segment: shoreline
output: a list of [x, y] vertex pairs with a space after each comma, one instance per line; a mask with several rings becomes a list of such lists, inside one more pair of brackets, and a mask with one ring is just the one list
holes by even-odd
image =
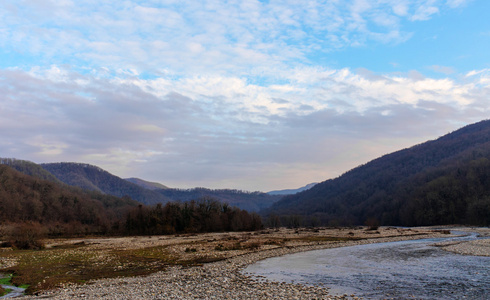
[[436, 246], [446, 251], [462, 255], [483, 256], [490, 257], [490, 228], [486, 227], [456, 227], [451, 229], [451, 230], [472, 232], [478, 234], [478, 237], [482, 237], [486, 239], [468, 241], [452, 242], [447, 242], [437, 243]]
[[[244, 274], [243, 269], [247, 266], [263, 259], [300, 252], [356, 245], [448, 236], [430, 229], [421, 229], [420, 234], [415, 230], [409, 234], [397, 236], [375, 237], [360, 240], [333, 242], [287, 246], [249, 251], [244, 253], [237, 253], [217, 262], [206, 263], [200, 266], [170, 266], [166, 270], [143, 276], [126, 277], [92, 280], [82, 285], [70, 284], [54, 290], [45, 291], [36, 296], [25, 296], [18, 299], [39, 299], [43, 298], [56, 299], [78, 298], [91, 299], [230, 299], [268, 299], [273, 298], [286, 299], [358, 299], [353, 295], [334, 296], [329, 294], [329, 288], [297, 284], [266, 281], [252, 275]], [[360, 234], [357, 230], [354, 234]]]

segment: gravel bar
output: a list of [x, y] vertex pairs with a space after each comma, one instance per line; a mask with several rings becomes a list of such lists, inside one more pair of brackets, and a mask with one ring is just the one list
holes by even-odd
[[364, 240], [295, 247], [287, 247], [249, 253], [212, 263], [208, 263], [201, 266], [189, 267], [173, 266], [164, 271], [144, 276], [94, 280], [82, 285], [68, 285], [62, 288], [44, 292], [36, 296], [25, 296], [19, 299], [166, 299], [359, 299], [354, 295], [333, 296], [329, 295], [328, 288], [287, 283], [267, 281], [244, 273], [243, 268], [250, 264], [263, 259], [292, 253], [329, 248], [349, 246], [379, 242], [385, 242], [421, 238], [416, 236], [383, 238], [372, 240]]

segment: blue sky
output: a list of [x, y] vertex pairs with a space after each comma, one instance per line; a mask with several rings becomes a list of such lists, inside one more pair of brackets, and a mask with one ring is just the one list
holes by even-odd
[[0, 155], [40, 162], [74, 161], [95, 164], [121, 177], [138, 177], [176, 187], [233, 188], [264, 191], [295, 187], [332, 178], [381, 155], [433, 139], [471, 123], [488, 118], [490, 95], [490, 18], [490, 2], [481, 0], [273, 1], [134, 1], [7, 0], [0, 3], [0, 125], [3, 133]]

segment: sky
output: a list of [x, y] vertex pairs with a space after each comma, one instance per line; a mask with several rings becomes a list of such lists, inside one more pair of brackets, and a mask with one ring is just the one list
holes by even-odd
[[336, 177], [377, 157], [439, 137], [466, 125], [488, 118], [490, 110], [490, 0], [344, 0], [266, 1], [104, 0], [1, 0], [0, 5], [0, 157], [10, 157], [37, 162], [81, 162], [96, 165], [122, 178], [136, 177], [178, 188], [204, 187], [262, 191], [295, 188]]

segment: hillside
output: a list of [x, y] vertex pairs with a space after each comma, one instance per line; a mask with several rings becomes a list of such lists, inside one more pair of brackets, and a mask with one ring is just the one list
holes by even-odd
[[289, 195], [298, 193], [309, 189], [316, 185], [318, 183], [309, 183], [311, 184], [307, 184], [307, 185], [297, 189], [292, 189], [276, 190], [268, 192], [267, 193], [267, 194], [272, 195]]
[[17, 223], [34, 222], [39, 223], [50, 230], [50, 234], [68, 234], [106, 231], [114, 221], [122, 217], [129, 208], [137, 206], [137, 202], [127, 199], [121, 199], [111, 196], [84, 192], [79, 189], [62, 185], [21, 173], [7, 165], [3, 164], [0, 168], [0, 224], [7, 223]]
[[149, 205], [159, 203], [165, 203], [171, 200], [166, 197], [154, 191], [142, 187], [137, 184], [133, 183], [111, 174], [103, 169], [92, 165], [80, 163], [49, 163], [47, 164], [40, 164], [40, 166], [55, 176], [59, 180], [69, 185], [79, 187], [85, 190], [95, 191], [119, 197], [127, 196], [136, 201]]
[[120, 198], [94, 191], [83, 190], [79, 188], [41, 179], [21, 173], [5, 164], [0, 164], [0, 241], [9, 243], [23, 249], [42, 248], [42, 243], [37, 240], [43, 236], [67, 236], [92, 234], [119, 235], [137, 234], [142, 235], [201, 232], [259, 230], [262, 226], [260, 216], [255, 213], [250, 214], [245, 211], [210, 198], [182, 203], [176, 202], [168, 202], [164, 205], [145, 206], [127, 197]]
[[404, 225], [408, 226], [465, 223], [463, 224], [490, 225], [490, 121], [487, 120], [468, 126], [435, 140], [386, 155], [354, 169], [337, 178], [320, 183], [310, 189], [294, 195], [287, 196], [262, 213], [266, 215], [274, 214], [282, 216], [284, 220], [291, 218], [301, 219], [303, 223], [314, 222], [334, 225], [363, 224], [367, 222], [378, 222], [389, 225]]
[[177, 189], [163, 188], [157, 189], [155, 185], [140, 179], [136, 179], [126, 180], [118, 177], [98, 167], [92, 165], [80, 163], [50, 163], [48, 164], [41, 164], [42, 168], [51, 173], [59, 180], [64, 183], [73, 186], [79, 187], [85, 190], [101, 192], [107, 194], [119, 197], [129, 196], [130, 198], [147, 205], [177, 201], [185, 202], [202, 198], [213, 198], [221, 202], [249, 211], [257, 211], [269, 207], [283, 196], [270, 195], [258, 192], [247, 192], [235, 190], [214, 190], [202, 188], [186, 189]]
[[24, 174], [36, 177], [37, 178], [50, 181], [57, 183], [61, 183], [61, 181], [57, 179], [54, 175], [37, 164], [29, 161], [12, 158], [0, 158], [0, 164], [7, 165], [16, 170]]
[[162, 184], [156, 182], [152, 182], [146, 181], [142, 179], [131, 177], [133, 178], [125, 178], [125, 180], [138, 185], [144, 188], [151, 190], [164, 189], [168, 189], [168, 187]]
[[270, 195], [266, 193], [258, 192], [249, 192], [230, 189], [219, 189], [215, 190], [203, 188], [195, 188], [193, 189], [172, 189], [158, 190], [158, 192], [175, 201], [181, 201], [185, 202], [201, 198], [213, 198], [233, 206], [249, 211], [254, 212], [270, 207], [275, 202], [276, 202], [284, 196], [278, 195]]

